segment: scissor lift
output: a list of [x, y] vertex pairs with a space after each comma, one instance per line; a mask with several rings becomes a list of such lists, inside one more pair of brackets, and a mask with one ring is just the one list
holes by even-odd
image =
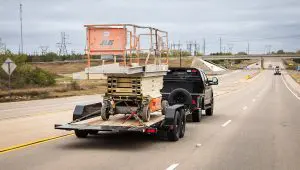
[[104, 61], [102, 66], [99, 70], [108, 76], [107, 87], [107, 91], [105, 94], [101, 111], [101, 116], [103, 120], [108, 120], [110, 115], [123, 114], [130, 114], [133, 112], [137, 112], [138, 117], [135, 118], [137, 119], [141, 118], [143, 122], [148, 122], [150, 119], [150, 114], [161, 109], [161, 97], [160, 90], [162, 89], [163, 81], [163, 77], [166, 73], [168, 69], [168, 33], [152, 27], [146, 27], [129, 24], [114, 24], [110, 25], [86, 25], [87, 31], [87, 46], [88, 66], [89, 66], [91, 56], [96, 55], [112, 55], [114, 58], [114, 62], [106, 64]]

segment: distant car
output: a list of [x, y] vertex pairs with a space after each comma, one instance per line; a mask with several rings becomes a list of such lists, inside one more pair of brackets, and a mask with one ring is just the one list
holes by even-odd
[[280, 68], [279, 66], [276, 66], [274, 70], [274, 75], [281, 75]]

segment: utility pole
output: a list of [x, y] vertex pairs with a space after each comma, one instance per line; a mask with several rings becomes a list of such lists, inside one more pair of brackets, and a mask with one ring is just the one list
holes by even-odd
[[250, 46], [249, 42], [248, 41], [247, 48], [247, 53], [249, 56]]
[[192, 54], [192, 45], [191, 41], [189, 41], [185, 42], [187, 43], [187, 49], [189, 52], [191, 56]]
[[232, 53], [233, 48], [233, 44], [227, 44], [228, 48], [228, 52], [227, 50], [228, 53]]
[[271, 54], [271, 50], [272, 46], [270, 45], [266, 45], [265, 48], [265, 53], [267, 54]]
[[67, 34], [66, 36], [65, 32], [61, 32], [61, 41], [58, 43], [57, 43], [59, 50], [58, 54], [60, 55], [58, 56], [67, 55], [68, 53], [67, 48], [67, 44], [71, 44], [66, 41], [67, 39]]
[[222, 53], [222, 40], [221, 36], [219, 40], [220, 42], [220, 53]]
[[197, 42], [195, 40], [194, 47], [194, 56], [197, 56], [198, 48]]
[[21, 38], [21, 42], [20, 53], [23, 54], [23, 32], [22, 19], [23, 21], [22, 14], [22, 3], [20, 3], [20, 24]]
[[206, 53], [206, 41], [204, 37], [203, 42], [203, 55], [207, 54]]

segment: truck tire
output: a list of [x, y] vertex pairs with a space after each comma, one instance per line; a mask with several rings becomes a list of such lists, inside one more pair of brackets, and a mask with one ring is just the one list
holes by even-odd
[[88, 132], [87, 131], [79, 130], [75, 130], [75, 133], [76, 137], [81, 138], [86, 138], [88, 136]]
[[181, 127], [180, 131], [179, 138], [183, 138], [185, 133], [186, 123], [186, 118], [184, 110], [182, 110], [180, 111], [181, 115]]
[[178, 111], [176, 111], [175, 116], [173, 123], [173, 129], [169, 130], [167, 133], [167, 137], [169, 141], [178, 141], [179, 139], [181, 127], [181, 121], [182, 123], [180, 112]]
[[202, 118], [202, 110], [200, 109], [196, 109], [198, 110], [194, 110], [192, 113], [192, 121], [195, 122], [200, 122]]
[[110, 109], [110, 105], [108, 101], [103, 101], [103, 104], [101, 108], [101, 117], [104, 121], [108, 120], [110, 115], [109, 111]]
[[166, 111], [166, 110], [169, 105], [167, 100], [163, 100], [161, 104], [161, 109], [162, 115], [165, 115]]
[[212, 97], [211, 105], [210, 103], [211, 107], [205, 110], [206, 116], [212, 116], [213, 115], [214, 107], [214, 100]]
[[142, 112], [141, 116], [143, 121], [145, 122], [149, 122], [150, 120], [150, 115], [151, 117], [150, 113], [150, 109], [149, 106], [144, 106]]

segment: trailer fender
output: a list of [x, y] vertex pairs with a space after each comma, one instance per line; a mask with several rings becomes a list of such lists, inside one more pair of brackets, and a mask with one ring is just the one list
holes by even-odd
[[100, 102], [96, 103], [90, 104], [84, 104], [76, 105], [76, 106], [73, 112], [73, 120], [79, 119], [80, 118], [84, 116], [94, 112], [101, 109], [102, 105], [102, 103]]
[[[182, 104], [177, 104], [170, 106], [166, 108], [165, 120], [164, 124], [165, 126], [172, 125], [173, 125], [174, 120], [175, 118], [176, 110], [181, 109], [185, 108], [184, 107], [184, 105]], [[185, 113], [180, 111], [179, 113], [183, 113], [183, 114]]]

